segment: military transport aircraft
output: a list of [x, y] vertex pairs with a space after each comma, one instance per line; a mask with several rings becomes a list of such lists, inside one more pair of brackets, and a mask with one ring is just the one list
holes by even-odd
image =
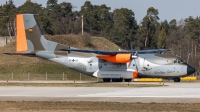
[[[178, 57], [171, 55], [164, 54], [169, 50], [165, 49], [144, 50], [132, 51], [134, 50], [126, 51], [114, 51], [92, 50], [83, 50], [53, 42], [45, 39], [45, 38], [33, 14], [18, 14], [16, 17], [17, 22], [16, 23], [17, 36], [16, 39], [16, 52], [10, 53], [4, 53], [6, 54], [19, 55], [34, 56], [38, 57], [58, 63], [76, 71], [83, 73], [87, 75], [95, 77], [102, 78], [104, 82], [110, 82], [112, 79], [112, 82], [123, 82], [121, 81], [130, 82], [133, 78], [142, 77], [150, 77], [165, 78], [169, 78], [174, 80], [174, 82], [180, 82], [180, 77], [187, 76], [195, 72], [194, 68]], [[80, 51], [82, 53], [76, 53]]]

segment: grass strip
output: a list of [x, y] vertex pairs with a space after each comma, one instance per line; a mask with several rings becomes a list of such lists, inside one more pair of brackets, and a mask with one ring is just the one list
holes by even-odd
[[45, 101], [39, 102], [27, 102], [23, 101], [21, 102], [10, 101], [6, 102], [0, 102], [0, 111], [9, 112], [27, 112], [25, 111], [33, 112], [37, 111], [38, 112], [53, 112], [57, 111], [62, 112], [75, 112], [79, 111], [86, 112], [98, 112], [102, 111], [117, 112], [125, 111], [126, 112], [199, 112], [200, 108], [200, 104], [198, 103], [189, 104], [183, 103], [147, 103], [149, 104], [143, 103], [128, 103], [108, 102], [71, 102], [73, 101], [65, 102], [43, 102]]

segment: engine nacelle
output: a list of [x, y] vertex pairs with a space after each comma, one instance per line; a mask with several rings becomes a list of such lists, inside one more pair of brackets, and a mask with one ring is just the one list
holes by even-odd
[[132, 59], [132, 54], [117, 54], [113, 56], [111, 55], [107, 55], [97, 56], [97, 58], [108, 61], [108, 62], [117, 63], [126, 63], [131, 61], [132, 60], [131, 57]]
[[121, 78], [126, 79], [137, 78], [138, 74], [138, 71], [134, 70], [135, 71], [130, 70], [124, 71], [103, 71], [99, 70], [101, 71], [96, 71], [93, 75], [94, 77], [103, 78]]

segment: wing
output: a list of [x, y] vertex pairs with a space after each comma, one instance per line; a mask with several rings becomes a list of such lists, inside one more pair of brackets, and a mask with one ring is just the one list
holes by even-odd
[[92, 53], [104, 55], [109, 55], [124, 54], [133, 54], [137, 52], [137, 54], [145, 54], [160, 53], [164, 53], [171, 50], [166, 49], [159, 49], [145, 50], [131, 51], [130, 50], [124, 51], [112, 51], [98, 50], [89, 50], [77, 49], [73, 49], [69, 48], [67, 49], [61, 49], [59, 50], [68, 51], [80, 52], [87, 53]]

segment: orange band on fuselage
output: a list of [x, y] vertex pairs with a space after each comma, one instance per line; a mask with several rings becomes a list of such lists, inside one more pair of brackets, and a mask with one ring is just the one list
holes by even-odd
[[16, 39], [16, 50], [19, 51], [26, 51], [29, 49], [27, 47], [26, 36], [25, 32], [24, 19], [22, 14], [18, 14], [16, 17], [16, 29], [17, 33], [15, 34], [17, 34]]
[[108, 61], [108, 62], [117, 63], [126, 63], [131, 61], [131, 54], [116, 54], [115, 56], [107, 55], [101, 56], [97, 56], [97, 58]]

